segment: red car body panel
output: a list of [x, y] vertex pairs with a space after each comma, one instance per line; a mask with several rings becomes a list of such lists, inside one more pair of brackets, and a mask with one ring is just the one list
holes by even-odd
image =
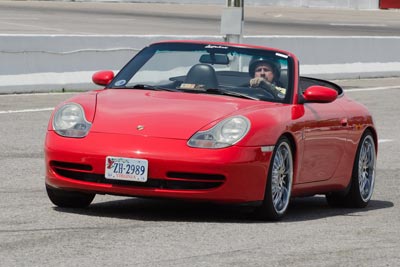
[[[237, 98], [219, 95], [209, 95], [143, 90], [104, 89], [83, 94], [66, 101], [80, 104], [84, 109], [87, 121], [94, 122], [89, 133], [85, 138], [63, 138], [54, 131], [50, 120], [45, 143], [46, 185], [57, 188], [106, 194], [151, 197], [160, 197], [232, 203], [259, 201], [263, 200], [273, 146], [283, 134], [292, 140], [294, 148], [294, 172], [292, 196], [298, 196], [342, 190], [349, 185], [358, 143], [363, 133], [368, 127], [376, 136], [371, 116], [365, 107], [348, 98], [343, 94], [331, 103], [301, 103], [297, 88], [299, 87], [298, 62], [296, 56], [289, 53], [294, 61], [293, 95], [290, 103], [277, 103]], [[247, 135], [233, 146], [217, 149], [192, 148], [187, 145], [188, 140], [196, 131], [209, 129], [224, 118], [234, 115], [242, 115], [249, 119], [251, 127]], [[154, 184], [148, 186], [138, 183], [128, 185], [107, 183], [99, 177], [104, 176], [107, 156], [112, 156], [147, 159], [149, 166], [149, 178], [154, 179]], [[186, 183], [197, 182], [206, 187], [198, 189], [175, 186], [178, 182]], [[252, 48], [265, 49], [265, 47], [245, 46]], [[210, 43], [214, 45], [228, 45], [224, 43]], [[91, 178], [82, 181], [83, 176]]]
[[[97, 132], [115, 133], [126, 134], [134, 134], [139, 133], [146, 136], [180, 139], [188, 139], [197, 131], [209, 124], [226, 116], [234, 114], [237, 111], [246, 112], [246, 109], [253, 109], [254, 105], [254, 101], [248, 100], [241, 100], [232, 101], [232, 97], [205, 95], [196, 95], [184, 93], [176, 93], [152, 91], [126, 90], [112, 89], [114, 90], [106, 90], [98, 94], [98, 107], [96, 113], [96, 123], [90, 131]], [[140, 125], [145, 123], [143, 131], [132, 130], [132, 125]], [[267, 103], [263, 105], [273, 105], [273, 103]], [[124, 118], [123, 122], [117, 118]], [[134, 99], [135, 105], [131, 105]], [[117, 119], [110, 119], [111, 116]], [[126, 121], [130, 122], [128, 125]]]

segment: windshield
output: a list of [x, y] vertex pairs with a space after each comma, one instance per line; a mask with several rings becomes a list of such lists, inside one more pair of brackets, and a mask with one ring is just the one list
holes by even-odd
[[247, 97], [251, 99], [279, 102], [288, 102], [291, 94], [292, 61], [289, 56], [275, 51], [209, 44], [177, 43], [160, 43], [149, 46], [137, 54], [120, 72], [109, 86], [109, 88], [128, 88], [179, 91], [194, 93], [206, 93], [230, 95], [234, 97]]

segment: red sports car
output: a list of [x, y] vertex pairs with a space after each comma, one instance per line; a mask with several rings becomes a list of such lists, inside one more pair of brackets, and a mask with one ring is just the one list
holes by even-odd
[[364, 106], [348, 98], [340, 86], [327, 81], [299, 76], [299, 60], [291, 53], [270, 48], [250, 45], [191, 41], [171, 41], [152, 44], [144, 48], [116, 75], [111, 71], [103, 71], [93, 74], [93, 82], [106, 88], [80, 94], [58, 105], [50, 118], [45, 143], [46, 187], [49, 198], [56, 205], [62, 207], [84, 207], [89, 205], [97, 194], [101, 194], [180, 199], [226, 203], [247, 203], [256, 205], [255, 214], [265, 219], [276, 220], [285, 216], [291, 198], [325, 193], [328, 204], [365, 207], [371, 199], [374, 187], [377, 146], [377, 134], [371, 115]]

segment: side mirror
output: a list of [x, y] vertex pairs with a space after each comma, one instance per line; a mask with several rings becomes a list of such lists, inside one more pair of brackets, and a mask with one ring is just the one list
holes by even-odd
[[108, 71], [108, 70], [106, 71], [101, 71], [94, 73], [92, 77], [92, 81], [96, 84], [102, 86], [106, 86], [113, 80], [114, 76], [114, 75], [113, 71]]
[[317, 86], [312, 86], [306, 89], [303, 94], [303, 98], [305, 102], [324, 103], [328, 103], [332, 102], [337, 99], [338, 93], [336, 90], [327, 87], [321, 86], [319, 86], [315, 85]]

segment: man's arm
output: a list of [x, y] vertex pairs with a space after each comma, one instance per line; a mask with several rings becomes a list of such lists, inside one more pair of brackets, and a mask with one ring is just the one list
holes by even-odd
[[263, 78], [261, 77], [257, 77], [250, 80], [250, 87], [260, 87], [267, 90], [274, 95], [274, 97], [282, 99], [284, 98], [286, 93], [286, 89], [282, 87], [279, 87], [275, 85], [270, 83]]

